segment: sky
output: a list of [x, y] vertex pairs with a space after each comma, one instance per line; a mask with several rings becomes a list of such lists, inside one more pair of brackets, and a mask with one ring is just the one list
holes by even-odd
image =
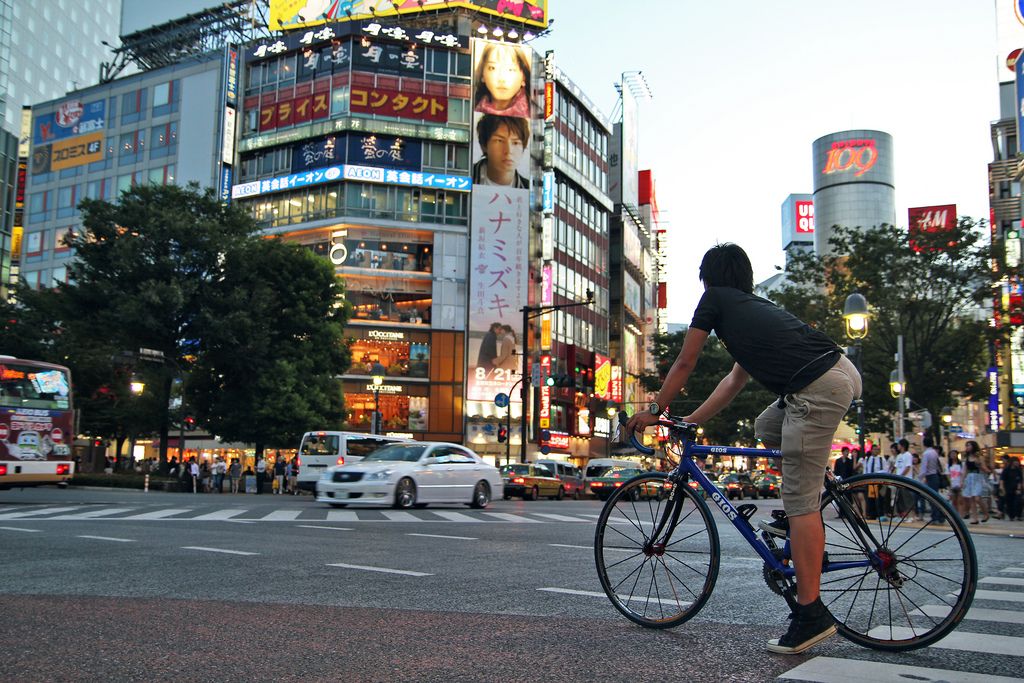
[[659, 207], [669, 229], [668, 321], [688, 324], [702, 290], [697, 274], [701, 257], [708, 247], [725, 240], [738, 243], [751, 255], [756, 283], [769, 277], [784, 264], [781, 234], [781, 204], [790, 193], [812, 193], [812, 142], [822, 135], [848, 129], [878, 129], [894, 137], [897, 219], [905, 226], [908, 207], [955, 203], [961, 216], [988, 218], [987, 164], [992, 160], [989, 124], [998, 118], [996, 22], [994, 0], [775, 0], [700, 1], [692, 0], [548, 0], [552, 31], [531, 44], [541, 52], [555, 49], [557, 66], [609, 117], [618, 97], [613, 85], [624, 71], [642, 71], [654, 97], [640, 104], [640, 168], [653, 170]]

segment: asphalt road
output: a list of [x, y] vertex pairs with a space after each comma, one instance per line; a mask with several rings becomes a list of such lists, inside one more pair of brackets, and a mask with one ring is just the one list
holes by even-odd
[[[645, 630], [620, 617], [600, 590], [591, 549], [599, 501], [496, 501], [485, 513], [456, 505], [405, 512], [371, 509], [332, 510], [305, 497], [167, 494], [124, 491], [38, 489], [0, 492], [0, 633], [6, 646], [0, 660], [1, 680], [305, 680], [396, 681], [635, 680], [648, 678], [765, 681], [787, 674], [799, 680], [969, 680], [966, 673], [1014, 678], [1024, 658], [1024, 620], [970, 617], [941, 645], [905, 654], [878, 653], [836, 638], [803, 656], [787, 657], [764, 652], [763, 641], [785, 630], [786, 605], [762, 583], [760, 560], [718, 514], [723, 560], [715, 594], [695, 619], [670, 631]], [[984, 593], [974, 606], [1019, 612], [1024, 590], [1024, 546], [1018, 537], [975, 536]], [[758, 501], [764, 515], [778, 503]], [[872, 671], [871, 662], [886, 663], [882, 671]]]

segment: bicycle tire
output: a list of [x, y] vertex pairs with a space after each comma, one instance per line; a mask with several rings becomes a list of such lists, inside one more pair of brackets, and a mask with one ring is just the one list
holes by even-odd
[[[874, 549], [874, 566], [822, 574], [822, 600], [836, 621], [839, 632], [849, 640], [869, 648], [888, 651], [906, 651], [925, 647], [943, 638], [961, 622], [972, 602], [977, 583], [977, 557], [970, 534], [960, 517], [940, 495], [912, 479], [886, 474], [865, 474], [843, 480], [845, 498], [852, 506], [854, 521], [838, 515], [839, 509], [832, 492], [827, 492], [821, 506], [829, 562], [858, 561], [871, 558], [854, 529], [863, 523], [880, 546]], [[912, 503], [916, 509], [918, 498], [935, 507], [942, 522], [932, 522], [930, 510], [925, 509], [923, 522], [912, 521], [915, 510], [905, 508]], [[892, 516], [877, 513], [890, 511], [885, 500], [892, 500]], [[875, 518], [868, 517], [873, 493]]]
[[[648, 628], [663, 629], [674, 627], [692, 618], [704, 605], [712, 593], [718, 574], [720, 550], [718, 532], [707, 504], [688, 486], [677, 486], [677, 494], [685, 496], [678, 520], [668, 543], [660, 552], [644, 552], [644, 546], [667, 506], [673, 504], [666, 491], [667, 475], [660, 473], [640, 474], [627, 481], [611, 495], [603, 507], [597, 523], [594, 550], [598, 576], [604, 591], [618, 611], [635, 623]], [[695, 525], [682, 526], [696, 514]]]

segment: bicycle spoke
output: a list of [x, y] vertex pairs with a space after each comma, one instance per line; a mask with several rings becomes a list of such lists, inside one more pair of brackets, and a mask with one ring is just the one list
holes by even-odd
[[611, 569], [619, 565], [636, 558], [643, 554], [642, 551], [634, 554], [624, 559], [609, 565], [607, 565], [606, 569]]
[[[675, 576], [673, 572], [667, 567], [667, 565], [662, 558], [658, 558], [661, 564], [667, 573], [666, 580], [671, 588], [674, 599], [675, 599], [676, 605], [679, 609], [685, 608], [680, 599], [674, 585], [671, 580], [671, 577]], [[680, 581], [680, 584], [689, 591], [689, 589], [684, 582]], [[690, 591], [691, 595], [696, 595], [691, 591]]]
[[695, 598], [698, 596], [688, 587], [686, 582], [683, 580], [668, 567], [667, 563], [665, 563], [664, 558], [658, 558], [661, 563], [665, 568], [668, 573], [675, 577], [678, 582]]

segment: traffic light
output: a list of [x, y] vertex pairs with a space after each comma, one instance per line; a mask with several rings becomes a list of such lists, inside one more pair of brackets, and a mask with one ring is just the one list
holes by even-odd
[[193, 415], [188, 415], [184, 417], [183, 422], [184, 429], [187, 431], [194, 431], [196, 428], [196, 421]]
[[503, 425], [499, 426], [497, 434], [497, 439], [499, 443], [505, 443], [508, 439], [508, 428]]
[[547, 386], [552, 387], [557, 387], [562, 388], [575, 386], [575, 379], [571, 374], [561, 373], [549, 375], [546, 381]]

